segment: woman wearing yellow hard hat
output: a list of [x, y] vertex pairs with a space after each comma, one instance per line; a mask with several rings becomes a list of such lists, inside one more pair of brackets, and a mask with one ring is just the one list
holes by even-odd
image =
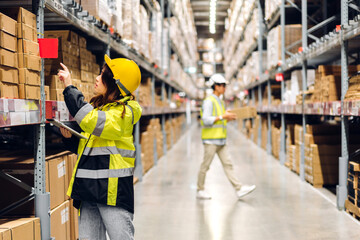
[[88, 103], [84, 101], [84, 96], [72, 83], [70, 73], [66, 66], [62, 64], [63, 70], [59, 71], [58, 75], [65, 85], [64, 98], [69, 111], [79, 125], [83, 134], [87, 139], [78, 139], [65, 129], [61, 129], [62, 135], [67, 138], [67, 142], [76, 145], [78, 158], [67, 193], [74, 201], [74, 207], [79, 208], [79, 238], [90, 240], [106, 240], [106, 231], [112, 239], [134, 239], [133, 217], [134, 211], [134, 200], [133, 177], [135, 158], [135, 148], [133, 142], [133, 125], [139, 121], [142, 111], [140, 106], [132, 94], [140, 84], [141, 78], [140, 70], [135, 62], [124, 58], [111, 59], [105, 54], [105, 63], [100, 74], [96, 79], [94, 89], [95, 95]]

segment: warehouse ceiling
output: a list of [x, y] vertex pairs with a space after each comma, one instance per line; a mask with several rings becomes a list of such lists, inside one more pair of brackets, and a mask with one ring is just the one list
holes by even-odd
[[225, 19], [227, 16], [227, 11], [230, 6], [231, 0], [216, 0], [216, 34], [211, 34], [209, 30], [209, 22], [210, 4], [210, 0], [190, 0], [193, 11], [194, 17], [198, 38], [207, 38], [222, 39], [225, 29]]

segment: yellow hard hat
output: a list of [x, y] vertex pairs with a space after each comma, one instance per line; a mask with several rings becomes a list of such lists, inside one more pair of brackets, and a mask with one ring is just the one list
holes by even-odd
[[138, 66], [134, 61], [124, 58], [120, 58], [112, 59], [107, 55], [105, 55], [104, 58], [107, 65], [108, 65], [112, 72], [114, 76], [115, 81], [119, 88], [122, 95], [125, 96], [129, 95], [137, 89], [140, 84], [141, 80], [141, 74], [140, 70]]

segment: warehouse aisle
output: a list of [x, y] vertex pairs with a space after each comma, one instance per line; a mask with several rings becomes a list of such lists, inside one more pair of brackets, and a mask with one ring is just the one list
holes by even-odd
[[235, 166], [235, 170], [239, 175], [240, 180], [245, 183], [258, 185], [256, 191], [239, 201], [236, 196], [222, 169], [219, 159], [216, 156], [208, 173], [206, 182], [207, 190], [212, 194], [213, 200], [196, 200], [196, 186], [197, 174], [203, 153], [203, 149], [200, 138], [200, 128], [194, 123], [191, 128], [167, 154], [158, 163], [135, 187], [135, 239], [140, 240], [146, 240], [150, 239], [163, 240], [251, 240], [269, 239], [286, 240], [300, 239], [304, 240], [333, 239], [357, 239], [360, 234], [360, 224], [345, 213], [338, 211], [334, 205], [335, 196], [326, 197], [326, 191], [314, 189], [308, 183], [302, 182], [298, 176], [292, 172], [236, 131], [234, 127], [229, 127], [229, 137], [228, 141]]

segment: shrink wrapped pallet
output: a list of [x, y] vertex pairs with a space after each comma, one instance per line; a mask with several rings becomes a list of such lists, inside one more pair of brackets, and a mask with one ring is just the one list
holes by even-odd
[[[280, 60], [281, 62], [281, 26], [277, 26], [271, 30], [270, 31], [268, 35], [268, 42], [267, 40], [268, 45], [267, 50], [268, 58], [268, 64], [267, 68], [270, 69], [277, 66], [279, 62]], [[300, 24], [295, 24], [297, 25], [286, 25], [285, 28], [285, 45], [286, 47], [301, 39], [302, 35], [302, 31], [301, 33], [302, 28]], [[298, 52], [298, 48], [302, 45], [300, 41], [299, 43], [287, 50], [290, 51], [288, 52], [294, 53]]]
[[108, 5], [108, 1], [106, 0], [82, 0], [81, 3], [81, 7], [82, 5], [83, 9], [88, 11], [90, 15], [92, 15], [96, 18], [101, 20], [106, 24], [109, 26], [111, 25], [112, 13]]

